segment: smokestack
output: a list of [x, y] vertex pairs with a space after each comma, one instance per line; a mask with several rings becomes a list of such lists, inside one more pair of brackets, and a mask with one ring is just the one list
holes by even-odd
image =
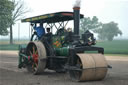
[[80, 7], [75, 7], [73, 8], [74, 12], [74, 33], [77, 35], [79, 35], [79, 27], [80, 15]]
[[79, 28], [80, 16], [80, 8], [81, 0], [76, 0], [76, 1], [73, 8], [74, 12], [74, 33], [75, 35], [79, 35]]

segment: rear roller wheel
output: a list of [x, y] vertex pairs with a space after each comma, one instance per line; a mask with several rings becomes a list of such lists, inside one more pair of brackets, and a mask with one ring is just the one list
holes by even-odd
[[44, 46], [43, 43], [38, 41], [39, 42], [30, 42], [27, 47], [27, 51], [26, 51], [28, 56], [31, 56], [32, 58], [32, 59], [29, 63], [28, 61], [27, 69], [29, 72], [33, 72], [34, 74], [38, 74], [42, 73], [45, 69], [46, 65], [46, 51]]
[[77, 58], [78, 56], [76, 64], [77, 68], [82, 69], [81, 71], [77, 70], [70, 70], [69, 73], [72, 80], [79, 81], [87, 81], [96, 80], [100, 80], [104, 79], [107, 73], [107, 61], [106, 61], [104, 56], [101, 54], [86, 54], [82, 53], [80, 54], [81, 53], [77, 54]]

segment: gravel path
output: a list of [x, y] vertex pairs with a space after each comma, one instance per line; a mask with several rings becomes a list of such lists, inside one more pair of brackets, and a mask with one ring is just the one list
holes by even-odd
[[0, 85], [128, 85], [128, 57], [118, 56], [106, 56], [106, 58], [108, 62], [113, 68], [108, 70], [108, 73], [105, 79], [101, 81], [97, 81], [83, 82], [74, 82], [70, 80], [68, 73], [64, 74], [55, 73], [54, 71], [47, 70], [47, 71], [40, 75], [33, 75], [30, 73], [29, 73], [24, 69], [19, 69], [17, 68], [18, 60], [18, 52], [16, 51], [0, 51]]

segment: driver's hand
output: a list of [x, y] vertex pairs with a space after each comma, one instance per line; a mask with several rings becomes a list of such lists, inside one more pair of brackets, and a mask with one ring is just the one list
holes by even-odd
[[34, 34], [37, 34], [36, 30], [35, 32], [34, 30]]
[[32, 24], [31, 22], [31, 26], [34, 26], [33, 22]]

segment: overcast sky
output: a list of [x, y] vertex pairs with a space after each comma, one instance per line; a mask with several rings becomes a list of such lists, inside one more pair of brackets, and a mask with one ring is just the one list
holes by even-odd
[[[80, 10], [82, 14], [84, 14], [85, 17], [89, 17], [96, 16], [100, 19], [98, 20], [104, 23], [109, 23], [107, 22], [113, 21], [119, 24], [119, 28], [123, 33], [123, 35], [119, 38], [124, 38], [128, 39], [128, 0], [80, 0], [82, 1], [81, 6], [81, 10]], [[76, 0], [24, 0], [25, 5], [32, 10], [31, 11], [31, 12], [26, 14], [26, 18], [29, 17], [45, 14], [54, 12], [65, 11], [73, 11], [72, 9], [74, 1]], [[19, 22], [20, 34], [20, 38], [28, 38], [29, 36], [29, 24], [27, 23], [21, 23], [20, 21], [16, 23], [13, 29], [13, 33], [14, 38], [17, 38], [18, 36], [18, 24]], [[9, 38], [9, 36], [5, 37], [8, 38]]]

